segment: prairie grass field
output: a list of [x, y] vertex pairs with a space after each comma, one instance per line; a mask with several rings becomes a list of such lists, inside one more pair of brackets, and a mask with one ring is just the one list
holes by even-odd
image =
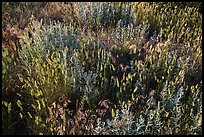
[[126, 135], [202, 135], [202, 2], [2, 2], [2, 135]]

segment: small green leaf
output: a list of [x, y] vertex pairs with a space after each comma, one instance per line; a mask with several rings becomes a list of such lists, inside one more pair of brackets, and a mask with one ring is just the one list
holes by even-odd
[[156, 81], [157, 79], [156, 74], [154, 77]]
[[38, 105], [38, 109], [41, 110], [41, 105], [39, 100], [37, 100]]
[[128, 79], [132, 79], [132, 76], [129, 72], [128, 75]]
[[32, 114], [31, 116], [30, 112], [27, 112], [30, 118], [32, 118]]
[[33, 104], [30, 105], [35, 109], [36, 109], [36, 106]]
[[193, 101], [192, 104], [193, 108], [195, 105], [195, 103]]
[[134, 98], [134, 94], [132, 92], [132, 100], [136, 99]]
[[88, 59], [88, 52], [86, 50], [85, 53], [86, 59]]
[[87, 92], [89, 91], [88, 87], [86, 86], [85, 88]]
[[166, 112], [166, 117], [170, 116], [169, 115], [169, 112]]
[[113, 108], [111, 114], [112, 114], [112, 118], [113, 118], [115, 117], [115, 113]]
[[119, 81], [117, 77], [116, 78], [117, 87], [119, 88]]
[[92, 51], [92, 56], [94, 59], [94, 51]]
[[137, 91], [138, 87], [136, 86], [133, 92], [135, 93]]
[[34, 84], [37, 89], [38, 89], [37, 82], [35, 81], [34, 80]]
[[10, 115], [11, 107], [11, 103], [9, 103], [8, 106], [8, 112]]
[[7, 59], [8, 63], [11, 63], [12, 61], [12, 60], [9, 56]]
[[23, 82], [23, 78], [21, 74], [17, 74], [18, 78], [19, 78], [20, 82]]
[[113, 64], [111, 64], [112, 69], [115, 71], [115, 68]]
[[14, 60], [14, 66], [16, 66], [16, 62]]
[[134, 48], [133, 53], [136, 54], [136, 48]]
[[41, 99], [42, 105], [44, 108], [46, 107], [44, 99]]
[[22, 95], [19, 93], [16, 94], [21, 97]]
[[7, 107], [8, 105], [8, 103], [4, 101], [2, 101], [5, 106]]
[[54, 76], [54, 72], [53, 68], [51, 72], [52, 76]]
[[119, 93], [116, 93], [116, 97], [119, 98]]
[[23, 109], [21, 105], [22, 105], [21, 101], [19, 99], [17, 102], [17, 106], [22, 110]]
[[34, 94], [34, 90], [32, 88], [30, 91], [31, 96], [35, 95]]
[[35, 122], [38, 126], [39, 122], [39, 116], [35, 116]]
[[119, 102], [120, 106], [122, 103], [120, 99]]
[[103, 69], [103, 65], [101, 63], [100, 70], [101, 72]]
[[23, 117], [22, 113], [19, 113], [20, 118], [22, 119]]

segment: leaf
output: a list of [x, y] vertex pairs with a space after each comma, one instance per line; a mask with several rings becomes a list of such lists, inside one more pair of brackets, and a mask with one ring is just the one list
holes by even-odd
[[128, 74], [128, 79], [131, 79], [132, 77], [132, 76], [129, 72]]
[[85, 88], [87, 92], [89, 91], [88, 87], [86, 86]]
[[154, 77], [156, 81], [157, 79], [156, 74]]
[[115, 68], [113, 64], [111, 64], [112, 69], [115, 71]]
[[103, 69], [103, 65], [101, 63], [100, 70], [101, 72]]
[[169, 115], [169, 112], [166, 112], [166, 117], [170, 116]]
[[23, 117], [22, 113], [19, 113], [20, 118], [22, 119]]
[[8, 106], [8, 112], [10, 115], [11, 107], [11, 103], [9, 103]]
[[38, 94], [40, 95], [37, 96], [42, 96], [43, 94], [44, 93], [40, 90], [38, 90]]
[[113, 108], [111, 113], [112, 117], [113, 119], [115, 117], [115, 113]]
[[17, 74], [18, 78], [19, 78], [20, 82], [23, 82], [23, 78], [21, 74]]
[[36, 109], [36, 106], [33, 104], [30, 105], [35, 109]]
[[7, 107], [8, 105], [8, 103], [4, 101], [2, 101], [5, 106]]
[[92, 56], [94, 59], [94, 51], [92, 51]]
[[46, 58], [47, 62], [47, 63], [51, 65], [52, 63], [52, 61], [48, 58]]
[[116, 78], [117, 87], [119, 88], [119, 81], [117, 77]]
[[[121, 94], [123, 90], [121, 89], [123, 88], [120, 88], [120, 92]], [[124, 86], [124, 88], [125, 88], [125, 87]]]
[[105, 53], [103, 49], [102, 48], [102, 53], [101, 51], [102, 56], [102, 60], [106, 59], [105, 58], [105, 54], [103, 53]]
[[116, 97], [119, 98], [119, 93], [116, 93]]
[[202, 116], [199, 116], [198, 120], [197, 121], [197, 125], [201, 125], [202, 123]]
[[30, 91], [31, 96], [35, 95], [34, 94], [34, 90], [32, 88]]
[[46, 107], [44, 99], [41, 99], [42, 105], [44, 108]]
[[8, 63], [11, 63], [12, 61], [12, 60], [9, 56], [7, 59]]
[[32, 114], [31, 116], [30, 112], [27, 112], [30, 118], [32, 118]]
[[135, 93], [137, 91], [138, 87], [136, 86], [133, 92]]
[[37, 83], [38, 82], [34, 81], [34, 86], [38, 89]]
[[52, 102], [54, 103], [52, 104], [55, 109], [56, 107], [56, 102]]
[[130, 105], [131, 101], [129, 99], [127, 104]]
[[193, 101], [192, 104], [193, 108], [195, 105], [195, 103]]
[[121, 99], [120, 101], [119, 99], [119, 104], [122, 105]]
[[98, 54], [98, 59], [100, 59], [100, 55], [101, 49], [99, 47]]
[[38, 109], [41, 110], [41, 105], [39, 100], [37, 100], [38, 105]]
[[88, 52], [86, 50], [85, 53], [86, 59], [88, 59]]
[[51, 73], [51, 75], [54, 76], [54, 70], [52, 68]]
[[21, 97], [22, 95], [19, 93], [16, 94]]
[[134, 98], [134, 94], [132, 92], [132, 100], [136, 99]]
[[17, 101], [17, 105], [22, 111], [23, 109], [21, 105], [22, 105], [22, 104], [20, 100]]
[[136, 50], [137, 52], [136, 48], [134, 48], [133, 53], [136, 54]]
[[39, 122], [39, 116], [35, 116], [35, 122], [38, 126]]
[[14, 66], [16, 66], [16, 62], [14, 60]]

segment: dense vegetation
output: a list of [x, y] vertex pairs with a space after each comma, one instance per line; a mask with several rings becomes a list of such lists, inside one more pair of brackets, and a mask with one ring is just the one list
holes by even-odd
[[169, 3], [157, 2], [81, 2], [77, 3], [63, 2], [50, 3], [42, 2], [2, 2], [2, 130], [2, 134], [62, 135], [78, 134], [89, 135], [113, 134], [122, 135], [145, 135], [150, 134], [165, 135], [174, 134], [179, 135], [202, 134], [202, 22], [201, 3], [195, 2], [173, 2]]

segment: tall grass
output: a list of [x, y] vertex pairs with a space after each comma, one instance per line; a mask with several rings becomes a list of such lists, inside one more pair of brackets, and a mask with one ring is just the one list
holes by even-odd
[[[175, 3], [147, 3], [143, 2], [135, 3], [127, 2], [111, 3], [113, 2], [81, 3], [65, 3], [70, 6], [63, 15], [69, 21], [51, 20], [49, 21], [34, 19], [27, 26], [27, 31], [23, 31], [22, 35], [18, 36], [20, 45], [17, 56], [13, 53], [8, 51], [8, 46], [3, 44], [2, 53], [2, 110], [3, 134], [40, 134], [51, 135], [86, 134], [90, 135], [101, 134], [109, 135], [112, 134], [130, 135], [157, 134], [162, 135], [177, 134], [202, 134], [202, 79], [199, 74], [202, 73], [202, 45], [202, 27], [199, 9], [193, 6], [180, 7]], [[21, 132], [17, 127], [22, 124], [26, 130]], [[9, 9], [12, 4], [15, 8], [15, 3], [4, 3]], [[51, 3], [52, 6], [61, 5], [64, 3]], [[45, 3], [48, 9], [50, 4]]]

